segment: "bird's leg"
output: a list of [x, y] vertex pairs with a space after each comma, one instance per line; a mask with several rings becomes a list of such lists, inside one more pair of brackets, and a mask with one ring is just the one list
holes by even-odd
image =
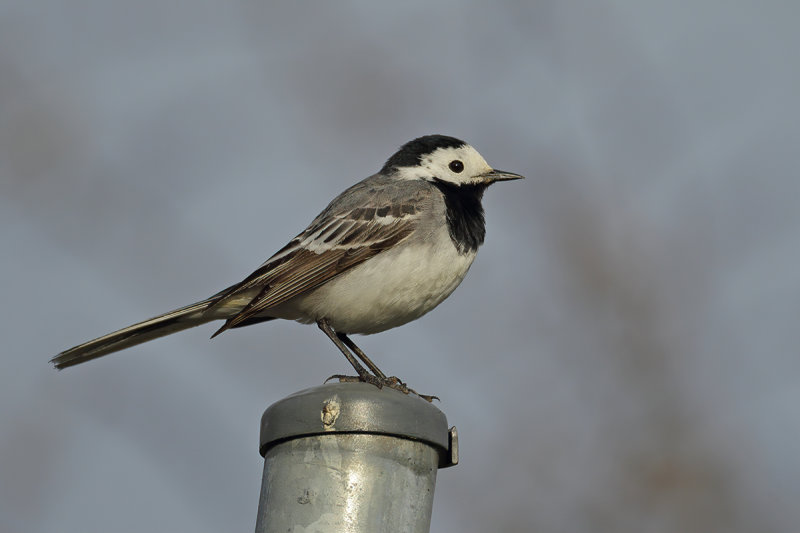
[[434, 399], [439, 400], [438, 396], [421, 394], [410, 388], [396, 376], [387, 377], [371, 360], [346, 334], [337, 332], [336, 335], [341, 340], [365, 363], [376, 376], [385, 381], [386, 385], [407, 394], [412, 393], [430, 402]]
[[337, 337], [345, 343], [359, 359], [367, 365], [372, 372], [388, 386], [407, 394], [411, 392], [419, 396], [424, 397], [424, 395], [420, 395], [413, 390], [407, 387], [407, 384], [395, 376], [387, 377], [371, 360], [346, 334], [337, 332]]
[[[385, 376], [382, 378], [378, 376], [370, 374], [368, 370], [361, 365], [347, 348], [334, 331], [325, 317], [317, 321], [317, 325], [331, 340], [340, 350], [356, 371], [360, 381], [366, 382], [374, 385], [380, 389], [384, 384], [385, 380]], [[329, 377], [327, 381], [334, 378], [342, 380], [347, 380], [350, 376], [337, 375]]]
[[[364, 362], [374, 375], [383, 380], [387, 379], [386, 375], [382, 372], [360, 348], [345, 334], [337, 332], [336, 335], [340, 340], [344, 342], [349, 349], [363, 362]], [[388, 378], [391, 379], [398, 379], [396, 378]]]
[[346, 334], [337, 332], [336, 334], [359, 359], [366, 364], [369, 369], [389, 387], [398, 390], [406, 394], [413, 393], [431, 403], [434, 399], [439, 400], [438, 396], [421, 394], [410, 388], [396, 376], [387, 377], [371, 360]]
[[[325, 380], [338, 379], [345, 382], [360, 381], [372, 384], [381, 389], [384, 385], [407, 394], [412, 393], [430, 402], [434, 399], [440, 399], [436, 396], [419, 394], [408, 386], [395, 376], [387, 377], [371, 360], [346, 334], [335, 332], [327, 320], [323, 318], [317, 321], [318, 326], [334, 343], [340, 350], [358, 373], [358, 377], [342, 375], [334, 375]], [[353, 352], [366, 364], [373, 373], [372, 375], [353, 356]]]

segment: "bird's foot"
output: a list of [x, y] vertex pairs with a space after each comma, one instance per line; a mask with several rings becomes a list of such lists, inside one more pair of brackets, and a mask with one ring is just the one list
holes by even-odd
[[340, 383], [345, 382], [349, 383], [354, 382], [359, 382], [362, 380], [357, 376], [352, 376], [340, 374], [335, 374], [325, 379], [323, 383], [327, 383], [332, 380], [338, 379]]
[[401, 392], [405, 394], [413, 394], [431, 403], [435, 399], [440, 400], [439, 396], [421, 394], [410, 388], [396, 376], [380, 378], [371, 374], [366, 374], [363, 376], [352, 376], [340, 374], [335, 374], [326, 379], [325, 383], [334, 379], [338, 379], [340, 383], [344, 383], [363, 382], [371, 384], [381, 389], [385, 386]]
[[333, 375], [327, 378], [324, 383], [326, 383], [334, 379], [338, 379], [340, 383], [348, 383], [363, 382], [371, 384], [380, 389], [386, 384], [385, 381], [378, 377], [368, 373], [361, 376], [353, 376], [338, 374]]
[[415, 390], [408, 387], [406, 383], [402, 383], [397, 377], [393, 376], [386, 380], [397, 380], [401, 386], [406, 390], [405, 394], [411, 393], [431, 403], [432, 403], [434, 399], [438, 401], [442, 401], [439, 397], [435, 395], [428, 395], [419, 393]]
[[397, 376], [386, 377], [385, 385], [391, 388], [393, 388], [407, 394], [411, 393], [431, 403], [434, 399], [441, 401], [439, 397], [434, 395], [425, 395], [419, 393], [413, 389], [408, 387], [406, 383], [402, 382]]
[[438, 401], [441, 401], [439, 397], [435, 395], [428, 395], [417, 393], [418, 392], [411, 390], [414, 394], [430, 403], [432, 403], [434, 399]]

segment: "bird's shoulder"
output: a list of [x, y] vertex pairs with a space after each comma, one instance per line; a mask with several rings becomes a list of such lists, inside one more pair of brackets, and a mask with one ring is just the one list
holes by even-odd
[[435, 187], [423, 180], [403, 180], [384, 175], [379, 173], [371, 176], [349, 187], [332, 200], [317, 218], [323, 218], [333, 216], [341, 216], [359, 209], [369, 209], [384, 210], [388, 207], [390, 212], [400, 210], [401, 214], [421, 213], [430, 207], [434, 198], [436, 191]]
[[351, 249], [368, 246], [376, 246], [381, 249], [406, 237], [416, 228], [421, 218], [433, 213], [437, 202], [444, 205], [435, 187], [421, 180], [401, 180], [377, 173], [353, 185], [334, 198], [312, 221], [305, 229], [263, 264], [262, 268], [278, 262], [284, 262], [300, 250], [310, 250], [316, 253], [338, 248]]

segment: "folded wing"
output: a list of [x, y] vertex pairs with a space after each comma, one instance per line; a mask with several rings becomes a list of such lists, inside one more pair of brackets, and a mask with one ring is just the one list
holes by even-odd
[[239, 313], [227, 319], [225, 323], [212, 337], [261, 315], [268, 315], [269, 308], [277, 306], [297, 296], [312, 290], [407, 238], [414, 230], [416, 223], [416, 210], [412, 205], [375, 207], [360, 207], [335, 216], [330, 216], [315, 220], [309, 227], [244, 280], [215, 296], [216, 302], [209, 311], [214, 307], [247, 294], [255, 294]]

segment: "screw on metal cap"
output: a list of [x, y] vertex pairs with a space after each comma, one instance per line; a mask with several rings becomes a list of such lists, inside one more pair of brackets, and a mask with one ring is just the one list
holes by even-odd
[[282, 442], [306, 436], [334, 433], [352, 433], [385, 435], [425, 442], [439, 449], [440, 467], [451, 466], [458, 463], [457, 450], [457, 434], [454, 427], [449, 429], [445, 414], [430, 403], [412, 394], [407, 394], [385, 387], [381, 390], [367, 383], [332, 383], [300, 391], [273, 404], [264, 412], [261, 423], [259, 452], [264, 457], [270, 448]]

